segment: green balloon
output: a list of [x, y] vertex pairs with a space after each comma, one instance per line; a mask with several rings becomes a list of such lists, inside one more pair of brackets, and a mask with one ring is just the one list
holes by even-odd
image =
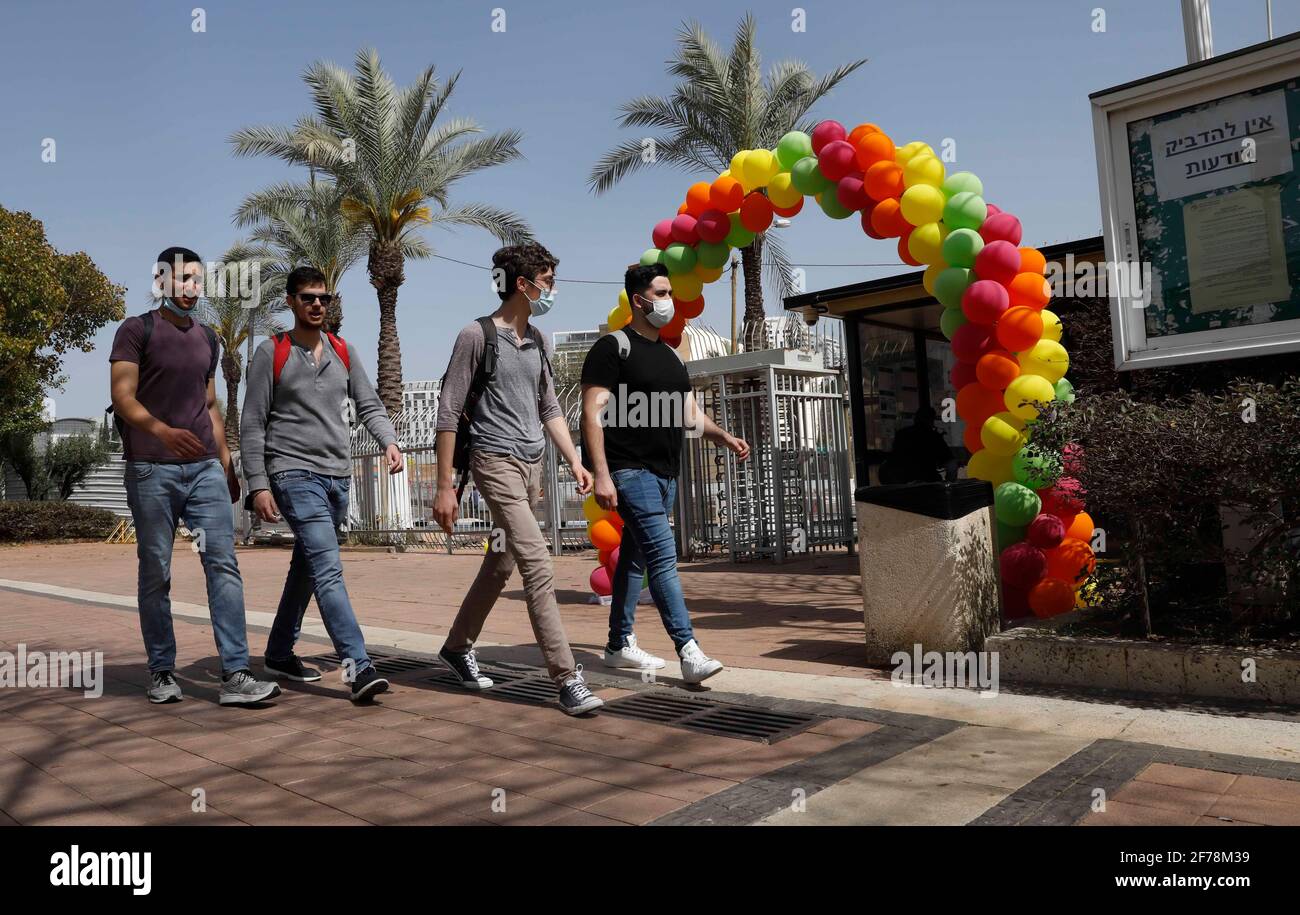
[[965, 267], [956, 266], [943, 269], [934, 280], [934, 294], [936, 299], [948, 309], [960, 308], [962, 296], [967, 288], [974, 279], [973, 271]]
[[855, 211], [849, 209], [840, 202], [836, 193], [833, 189], [822, 192], [817, 202], [826, 214], [833, 219], [844, 219], [853, 215]]
[[957, 329], [969, 321], [966, 317], [961, 308], [945, 307], [940, 318], [940, 328], [946, 338], [951, 340]]
[[744, 227], [740, 220], [739, 213], [730, 213], [731, 229], [725, 240], [726, 244], [734, 248], [743, 248], [753, 241], [756, 234]]
[[966, 191], [961, 191], [949, 198], [944, 206], [943, 217], [944, 223], [954, 230], [963, 229], [978, 229], [987, 218], [987, 205], [979, 195]]
[[662, 262], [669, 272], [675, 274], [683, 274], [692, 271], [696, 265], [697, 257], [695, 249], [682, 243], [674, 242], [663, 250]]
[[997, 546], [999, 553], [1010, 545], [1024, 540], [1027, 527], [1008, 525], [996, 520], [996, 529], [995, 533]]
[[792, 185], [806, 196], [813, 196], [829, 188], [833, 185], [820, 171], [817, 159], [811, 156], [807, 156], [798, 160], [790, 169]]
[[640, 264], [643, 266], [652, 266], [662, 262], [663, 251], [655, 246], [646, 250], [640, 258]]
[[983, 238], [972, 228], [955, 228], [942, 242], [941, 253], [945, 262], [954, 267], [970, 268], [974, 266], [975, 259], [985, 244]]
[[1015, 481], [1032, 490], [1039, 490], [1053, 485], [1062, 474], [1062, 462], [1059, 455], [1045, 455], [1031, 452], [1028, 447], [1022, 447], [1012, 459], [1012, 474]]
[[719, 268], [725, 265], [730, 255], [730, 246], [724, 242], [716, 243], [700, 242], [696, 247], [697, 263], [709, 268]]
[[800, 131], [792, 131], [785, 134], [778, 143], [776, 150], [776, 156], [783, 170], [788, 170], [800, 159], [813, 156], [813, 148], [809, 135]]
[[983, 196], [983, 185], [979, 178], [969, 171], [960, 171], [947, 176], [941, 185], [945, 196], [950, 197], [963, 192], [968, 192], [978, 196]]
[[1033, 490], [1020, 483], [1008, 481], [998, 486], [995, 492], [995, 516], [998, 521], [1011, 526], [1027, 526], [1041, 511], [1041, 500]]
[[1054, 384], [1055, 399], [1064, 403], [1073, 403], [1075, 399], [1075, 390], [1070, 381], [1065, 378], [1062, 378]]

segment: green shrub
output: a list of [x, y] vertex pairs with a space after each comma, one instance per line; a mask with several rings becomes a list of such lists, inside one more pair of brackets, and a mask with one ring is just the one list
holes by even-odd
[[68, 502], [42, 501], [0, 501], [0, 542], [22, 542], [52, 540], [103, 540], [111, 533], [119, 520], [112, 512]]

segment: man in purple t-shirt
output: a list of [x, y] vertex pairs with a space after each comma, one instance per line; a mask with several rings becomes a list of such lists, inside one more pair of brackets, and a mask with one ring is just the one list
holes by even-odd
[[138, 608], [151, 678], [147, 693], [151, 703], [179, 702], [183, 695], [174, 675], [176, 649], [169, 596], [171, 563], [176, 529], [181, 518], [196, 535], [195, 542], [204, 569], [213, 630], [222, 665], [221, 705], [246, 705], [272, 698], [281, 692], [276, 684], [256, 680], [249, 671], [243, 588], [235, 554], [232, 503], [239, 498], [240, 487], [232, 466], [216, 401], [214, 377], [219, 348], [215, 335], [191, 316], [203, 286], [203, 264], [197, 253], [175, 246], [160, 253], [155, 270], [155, 288], [161, 307], [144, 315], [127, 318], [118, 328], [110, 355], [112, 404], [122, 436], [126, 461], [125, 484], [136, 531], [138, 563]]

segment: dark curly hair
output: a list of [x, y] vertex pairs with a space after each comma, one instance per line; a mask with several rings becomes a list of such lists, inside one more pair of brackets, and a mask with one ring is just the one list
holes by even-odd
[[503, 301], [516, 291], [516, 280], [521, 277], [533, 281], [548, 269], [557, 268], [559, 261], [544, 247], [536, 242], [502, 247], [493, 254], [494, 279], [498, 280], [496, 287], [499, 296]]

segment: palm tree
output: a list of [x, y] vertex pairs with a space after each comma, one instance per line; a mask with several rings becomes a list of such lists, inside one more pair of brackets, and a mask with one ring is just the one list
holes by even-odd
[[532, 238], [527, 224], [517, 215], [484, 203], [452, 204], [449, 196], [455, 183], [475, 172], [518, 159], [521, 134], [515, 129], [475, 138], [482, 129], [471, 120], [459, 118], [436, 124], [459, 78], [458, 72], [444, 83], [437, 81], [431, 65], [409, 86], [399, 89], [383, 69], [376, 51], [364, 48], [357, 53], [354, 74], [328, 62], [315, 62], [303, 75], [311, 91], [315, 113], [299, 119], [293, 127], [251, 127], [236, 132], [231, 139], [237, 155], [267, 155], [322, 171], [336, 183], [342, 194], [340, 209], [347, 220], [370, 227], [367, 268], [379, 302], [378, 393], [389, 412], [400, 411], [402, 374], [395, 308], [407, 258], [424, 258], [434, 253], [417, 229], [428, 224], [475, 226], [486, 230], [505, 243], [518, 243]]
[[321, 271], [325, 278], [327, 291], [335, 296], [326, 316], [327, 330], [338, 335], [343, 321], [342, 300], [338, 287], [343, 275], [367, 253], [371, 234], [368, 226], [345, 218], [341, 210], [343, 194], [332, 181], [315, 181], [309, 183], [285, 182], [273, 185], [246, 198], [236, 212], [235, 225], [251, 229], [251, 242], [274, 254], [274, 260], [262, 269], [263, 278], [282, 277], [297, 266], [310, 265]]
[[238, 287], [228, 285], [200, 303], [199, 321], [214, 331], [221, 346], [221, 366], [226, 388], [224, 423], [227, 445], [233, 451], [239, 448], [239, 408], [238, 392], [244, 369], [239, 358], [240, 347], [253, 336], [269, 336], [280, 332], [286, 328], [277, 316], [286, 309], [283, 276], [261, 272], [267, 267], [275, 267], [276, 255], [267, 249], [241, 242], [234, 245], [224, 256], [223, 262], [232, 273], [242, 265], [257, 266], [261, 280], [250, 299]]
[[[670, 96], [639, 96], [621, 106], [620, 126], [663, 130], [668, 133], [655, 139], [653, 164], [662, 163], [693, 172], [719, 173], [729, 167], [732, 156], [740, 150], [775, 147], [782, 136], [793, 129], [810, 132], [815, 122], [805, 119], [810, 108], [867, 61], [861, 59], [839, 67], [818, 79], [802, 61], [777, 62], [763, 77], [755, 42], [756, 22], [750, 13], [737, 26], [732, 47], [726, 56], [698, 23], [687, 23], [678, 31], [676, 48], [668, 63], [668, 72], [680, 80]], [[748, 326], [763, 320], [762, 273], [765, 246], [769, 280], [784, 296], [793, 292], [792, 266], [780, 242], [763, 232], [741, 251], [745, 296], [745, 321]], [[589, 186], [596, 194], [603, 193], [645, 164], [643, 140], [637, 137], [620, 143], [602, 157], [589, 175]]]

